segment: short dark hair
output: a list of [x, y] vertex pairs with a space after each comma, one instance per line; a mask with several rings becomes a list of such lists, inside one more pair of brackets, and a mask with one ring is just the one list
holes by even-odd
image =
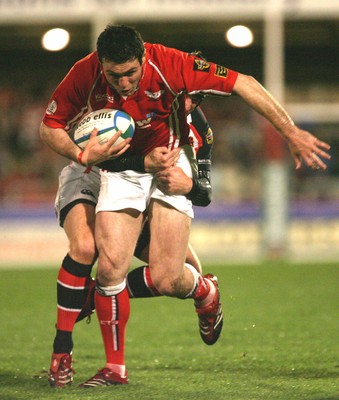
[[100, 34], [97, 40], [97, 50], [99, 61], [108, 60], [118, 64], [121, 64], [137, 58], [142, 65], [142, 58], [144, 54], [144, 42], [139, 32], [133, 28], [125, 25], [107, 25], [106, 29]]

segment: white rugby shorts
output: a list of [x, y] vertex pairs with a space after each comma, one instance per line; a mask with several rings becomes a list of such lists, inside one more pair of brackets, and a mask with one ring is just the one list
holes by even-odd
[[60, 226], [63, 226], [63, 223], [68, 211], [72, 208], [72, 206], [78, 203], [84, 203], [91, 204], [95, 207], [98, 199], [100, 187], [100, 173], [98, 167], [90, 167], [92, 168], [85, 167], [77, 163], [72, 162], [72, 163], [63, 168], [59, 176], [59, 185], [55, 202], [55, 212]]
[[[109, 211], [116, 211], [128, 208], [136, 209], [141, 212], [145, 211], [151, 199], [158, 199], [170, 205], [190, 218], [194, 217], [192, 202], [183, 195], [168, 196], [156, 187], [156, 181], [152, 173], [142, 173], [129, 170], [121, 172], [113, 172], [101, 171], [101, 184], [98, 202], [96, 208], [96, 212]], [[190, 146], [184, 146], [181, 151], [177, 166], [181, 167], [188, 176], [193, 177], [197, 177], [197, 163], [195, 157], [193, 148]]]

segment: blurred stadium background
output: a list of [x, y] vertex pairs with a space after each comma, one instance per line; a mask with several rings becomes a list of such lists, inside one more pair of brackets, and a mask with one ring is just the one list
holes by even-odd
[[[54, 217], [53, 204], [60, 170], [67, 162], [44, 146], [39, 139], [38, 128], [50, 95], [72, 64], [94, 48], [96, 37], [108, 22], [134, 25], [147, 41], [160, 43], [187, 51], [201, 50], [207, 59], [258, 78], [285, 105], [297, 123], [331, 144], [332, 157], [326, 172], [315, 173], [304, 168], [296, 172], [285, 145], [266, 123], [235, 96], [228, 99], [207, 99], [202, 106], [215, 134], [212, 177], [214, 190], [213, 204], [205, 209], [197, 209], [192, 229], [192, 242], [201, 258], [225, 263], [244, 262], [258, 262], [264, 259], [283, 259], [297, 261], [333, 261], [339, 258], [339, 20], [339, 2], [335, 0], [191, 0], [75, 0], [69, 1], [10, 0], [0, 2], [0, 235], [1, 265], [35, 265], [58, 264], [67, 250], [67, 242]], [[49, 29], [58, 27], [69, 30], [70, 44], [60, 52], [45, 51], [41, 45], [41, 36]], [[239, 24], [248, 26], [254, 34], [254, 44], [243, 48], [233, 47], [225, 41], [225, 30]]]

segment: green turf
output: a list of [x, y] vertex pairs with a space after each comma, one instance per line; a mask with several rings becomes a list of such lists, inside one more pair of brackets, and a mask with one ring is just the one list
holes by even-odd
[[128, 325], [126, 359], [130, 382], [127, 386], [84, 390], [77, 388], [77, 384], [88, 378], [104, 365], [104, 353], [95, 317], [89, 326], [84, 322], [77, 325], [74, 335], [75, 380], [72, 387], [54, 390], [48, 387], [45, 372], [49, 366], [55, 319], [55, 287], [56, 269], [32, 270], [0, 270], [0, 318], [1, 322], [0, 337], [0, 400], [94, 399], [131, 400], [227, 400], [292, 400], [339, 400], [339, 267], [335, 265], [281, 265], [205, 267], [205, 271], [212, 271], [219, 276], [225, 315], [224, 330], [219, 342], [213, 346], [205, 346], [198, 335], [197, 321], [191, 300], [184, 301], [166, 298], [131, 300], [131, 317]]

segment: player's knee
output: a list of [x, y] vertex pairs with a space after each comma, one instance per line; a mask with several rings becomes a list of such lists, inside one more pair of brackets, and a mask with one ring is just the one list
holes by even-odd
[[104, 286], [113, 286], [121, 283], [125, 278], [129, 267], [130, 261], [123, 252], [113, 252], [106, 247], [103, 248], [99, 249], [99, 255], [97, 271], [97, 279], [100, 284]]
[[90, 264], [94, 262], [97, 256], [96, 246], [95, 245], [94, 238], [92, 237], [88, 237], [88, 238], [80, 240], [76, 240], [70, 243], [70, 253], [73, 259], [81, 260], [82, 263], [86, 264]]

